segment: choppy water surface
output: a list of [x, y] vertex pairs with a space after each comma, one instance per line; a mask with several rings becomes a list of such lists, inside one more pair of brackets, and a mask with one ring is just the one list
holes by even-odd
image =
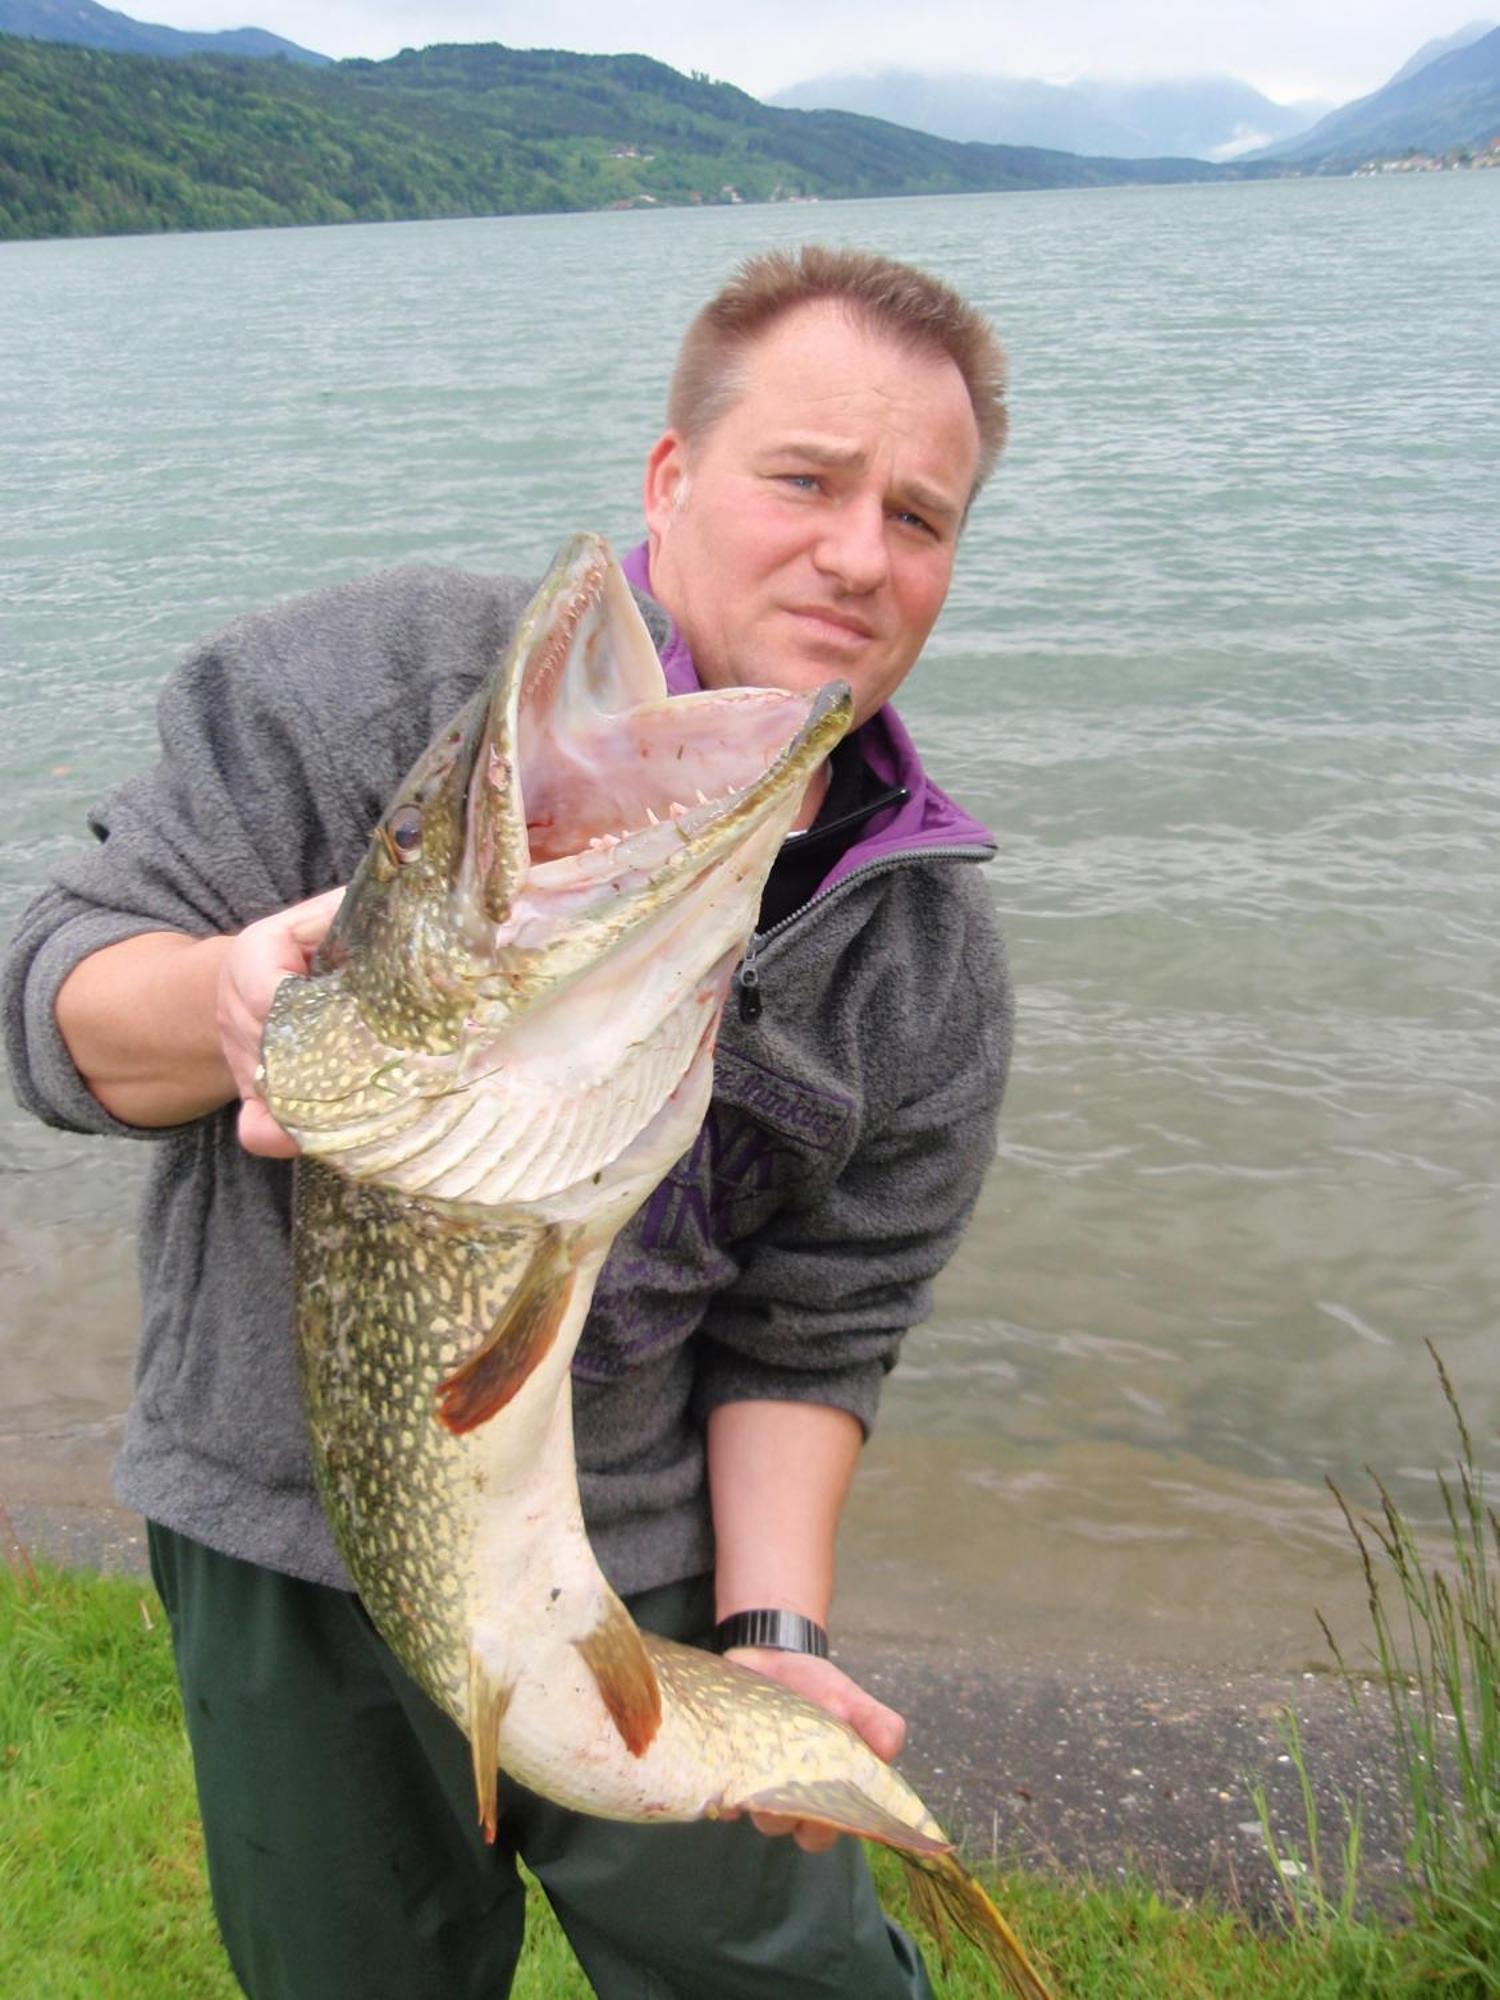
[[[1449, 1435], [1421, 1341], [1443, 1349], [1486, 1457], [1494, 1458], [1500, 1060], [1499, 594], [1493, 475], [1500, 458], [1500, 181], [1473, 175], [396, 226], [9, 246], [0, 251], [0, 421], [7, 437], [4, 779], [10, 815], [0, 885], [8, 921], [109, 782], [151, 755], [150, 693], [183, 645], [233, 612], [301, 588], [414, 558], [535, 571], [573, 527], [635, 539], [639, 465], [656, 425], [674, 332], [738, 253], [804, 235], [868, 243], [933, 265], [995, 313], [1014, 356], [1014, 447], [970, 528], [949, 613], [904, 705], [941, 779], [992, 820], [1002, 848], [991, 873], [1022, 1001], [1002, 1155], [932, 1326], [912, 1338], [854, 1506], [847, 1564], [850, 1617], [888, 1630], [934, 1619], [1031, 1649], [1284, 1663], [1318, 1649], [1310, 1606], [1358, 1599], [1322, 1479], [1375, 1463], [1421, 1513]], [[54, 1500], [98, 1494], [129, 1365], [132, 1148], [52, 1138], [7, 1108], [0, 1190], [0, 1496]]]

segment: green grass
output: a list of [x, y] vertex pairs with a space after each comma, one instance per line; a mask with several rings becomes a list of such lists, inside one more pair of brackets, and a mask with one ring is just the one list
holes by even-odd
[[1328, 1870], [1326, 1837], [1296, 1714], [1288, 1708], [1280, 1717], [1280, 1734], [1299, 1782], [1306, 1855], [1297, 1853], [1273, 1829], [1271, 1804], [1264, 1782], [1251, 1778], [1248, 1788], [1255, 1808], [1265, 1849], [1285, 1900], [1289, 1923], [1301, 1934], [1326, 1938], [1349, 1930], [1357, 1913], [1361, 1886], [1362, 1818], [1360, 1805], [1339, 1797], [1345, 1826], [1340, 1840], [1336, 1880]]
[[[33, 1575], [0, 1571], [0, 1993], [21, 2000], [232, 2000], [236, 1991], [217, 1941], [207, 1900], [186, 1744], [178, 1712], [165, 1620], [148, 1585], [45, 1569]], [[1412, 2000], [1450, 1967], [1415, 1953], [1413, 1941], [1342, 1917], [1319, 1934], [1257, 1933], [1233, 1911], [1172, 1903], [1141, 1883], [1101, 1885], [1009, 1871], [991, 1883], [998, 1902], [1055, 1978], [1059, 1994], [1090, 2000], [1254, 1996], [1254, 2000]], [[589, 1990], [544, 1903], [537, 1896], [516, 2000], [587, 2000]], [[962, 1945], [940, 1989], [953, 2000], [994, 2000], [994, 1978]], [[892, 1908], [903, 1908], [898, 1867], [882, 1855], [877, 1870]]]
[[48, 1572], [32, 1588], [15, 1579], [0, 1582], [0, 1908], [0, 1993], [38, 2000], [85, 2000], [85, 1995], [234, 1995], [206, 1901], [192, 1782], [162, 1615], [148, 1585]]
[[1416, 1924], [1454, 1993], [1500, 1994], [1500, 1517], [1488, 1501], [1467, 1425], [1440, 1357], [1427, 1343], [1458, 1436], [1455, 1464], [1438, 1482], [1445, 1524], [1437, 1554], [1431, 1553], [1375, 1474], [1377, 1506], [1358, 1518], [1340, 1491], [1333, 1489], [1363, 1564], [1372, 1634], [1367, 1670], [1355, 1671], [1324, 1624], [1348, 1692], [1357, 1705], [1367, 1705], [1371, 1683], [1392, 1724], [1408, 1819], [1406, 1860]]
[[[1370, 1925], [1352, 1923], [1321, 1939], [1286, 1930], [1257, 1933], [1238, 1911], [1166, 1897], [1142, 1880], [1098, 1884], [1023, 1871], [1005, 1872], [992, 1882], [979, 1871], [1061, 2000], [1232, 2000], [1416, 2000], [1433, 1992], [1404, 1940]], [[994, 1974], [965, 1946], [936, 1986], [944, 2000], [998, 2000]], [[878, 1853], [874, 1870], [888, 1908], [902, 1915], [897, 1863]], [[937, 1953], [924, 1946], [929, 1965], [938, 1973]]]

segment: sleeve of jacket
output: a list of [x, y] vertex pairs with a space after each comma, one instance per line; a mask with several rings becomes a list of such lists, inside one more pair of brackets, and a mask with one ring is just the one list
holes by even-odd
[[848, 1410], [869, 1433], [885, 1375], [894, 1365], [904, 1332], [928, 1314], [932, 1281], [950, 1259], [970, 1218], [994, 1151], [996, 1122], [1008, 1068], [1013, 1008], [1003, 951], [988, 905], [988, 892], [975, 869], [965, 935], [941, 982], [928, 987], [901, 1043], [883, 1049], [883, 1067], [900, 1081], [884, 1094], [887, 1106], [829, 1187], [783, 1210], [751, 1247], [736, 1283], [717, 1299], [700, 1337], [697, 1402], [700, 1415], [725, 1402], [748, 1399], [815, 1401]]
[[158, 1137], [114, 1120], [86, 1089], [57, 1030], [54, 1009], [58, 989], [81, 959], [135, 934], [163, 929], [198, 936], [227, 933], [334, 881], [319, 808], [339, 796], [336, 767], [293, 693], [297, 666], [278, 642], [285, 634], [273, 619], [240, 621], [190, 655], [166, 685], [157, 710], [163, 755], [153, 770], [122, 785], [89, 815], [94, 842], [66, 858], [50, 888], [25, 911], [11, 944], [4, 971], [4, 1018], [11, 1074], [19, 1103], [50, 1124], [81, 1131]]

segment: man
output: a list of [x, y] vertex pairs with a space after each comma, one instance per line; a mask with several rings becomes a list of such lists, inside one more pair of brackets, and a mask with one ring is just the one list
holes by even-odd
[[[442, 572], [396, 572], [241, 621], [187, 660], [162, 697], [163, 763], [95, 816], [101, 843], [32, 908], [12, 950], [6, 1015], [19, 1094], [44, 1117], [84, 1129], [163, 1135], [142, 1227], [143, 1356], [117, 1483], [151, 1523], [153, 1567], [172, 1621], [220, 1921], [235, 1970], [254, 2000], [505, 1993], [521, 1938], [517, 1848], [543, 1882], [596, 1988], [605, 1995], [898, 1997], [930, 1991], [911, 1942], [880, 1916], [857, 1847], [808, 1824], [619, 1830], [502, 1788], [499, 1848], [479, 1842], [460, 1737], [395, 1668], [349, 1590], [312, 1491], [291, 1356], [286, 1157], [294, 1150], [254, 1093], [261, 1027], [279, 978], [302, 973], [389, 792], [432, 732], [478, 682], [529, 594], [524, 586]], [[888, 701], [915, 663], [946, 595], [966, 510], [1004, 439], [1001, 351], [984, 321], [933, 279], [881, 258], [812, 248], [750, 261], [689, 329], [644, 483], [648, 543], [629, 560], [673, 686], [851, 683], [859, 726], [819, 775], [772, 879], [720, 1040], [714, 1102], [699, 1142], [616, 1243], [575, 1363], [575, 1420], [586, 1515], [603, 1567], [646, 1625], [708, 1641], [842, 1715], [885, 1757], [900, 1749], [903, 1722], [821, 1654], [838, 1517], [884, 1373], [965, 1224], [989, 1155], [1008, 1046], [1009, 996], [978, 869], [989, 837], [929, 783]]]

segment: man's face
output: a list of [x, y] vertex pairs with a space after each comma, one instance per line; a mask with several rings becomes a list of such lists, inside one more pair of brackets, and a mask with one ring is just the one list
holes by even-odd
[[706, 686], [761, 685], [802, 691], [839, 677], [852, 687], [859, 722], [891, 697], [916, 660], [947, 594], [959, 529], [979, 462], [978, 428], [961, 374], [947, 357], [908, 351], [856, 322], [831, 301], [801, 306], [772, 325], [742, 356], [742, 391], [716, 424], [692, 442], [669, 431], [652, 450], [644, 483], [653, 593], [679, 626]]

